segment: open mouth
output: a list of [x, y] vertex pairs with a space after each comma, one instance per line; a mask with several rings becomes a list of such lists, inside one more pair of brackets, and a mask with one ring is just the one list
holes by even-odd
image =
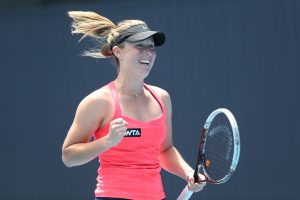
[[142, 59], [144, 60], [140, 60], [139, 63], [146, 65], [149, 65], [150, 63], [150, 61], [148, 60]]

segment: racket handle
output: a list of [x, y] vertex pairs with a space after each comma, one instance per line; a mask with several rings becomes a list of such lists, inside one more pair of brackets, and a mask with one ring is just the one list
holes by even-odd
[[188, 189], [188, 186], [186, 186], [182, 191], [178, 198], [176, 199], [179, 200], [187, 200], [192, 196], [193, 192]]

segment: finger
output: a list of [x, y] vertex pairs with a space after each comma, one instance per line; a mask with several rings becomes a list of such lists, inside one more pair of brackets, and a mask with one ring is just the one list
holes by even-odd
[[204, 183], [197, 183], [191, 184], [189, 189], [194, 192], [198, 192], [204, 190], [202, 189], [206, 186], [206, 182], [202, 182]]
[[115, 133], [123, 135], [126, 135], [127, 128], [126, 127], [122, 127], [120, 128], [119, 128], [113, 131], [115, 132]]
[[124, 120], [123, 119], [123, 123], [126, 127], [128, 124], [128, 122]]
[[202, 191], [206, 185], [206, 182], [202, 182], [200, 183], [196, 183], [195, 186], [196, 191]]
[[202, 185], [201, 187], [197, 186], [199, 187], [195, 186], [194, 186], [192, 190], [194, 192], [199, 192], [203, 190], [203, 189]]
[[194, 178], [192, 176], [188, 176], [187, 179], [188, 186], [189, 190], [193, 191], [192, 190], [192, 186], [194, 182]]
[[116, 131], [118, 129], [122, 128], [126, 128], [127, 127], [126, 124], [121, 123], [119, 124], [114, 124], [110, 126], [110, 129], [114, 131]]
[[198, 175], [199, 179], [199, 182], [205, 182], [206, 181], [206, 177], [203, 175], [199, 173]]
[[110, 127], [112, 128], [116, 128], [125, 126], [125, 128], [128, 124], [128, 122], [120, 118], [116, 120], [115, 120], [110, 123]]
[[123, 123], [124, 119], [123, 121], [123, 118], [117, 118], [113, 120], [110, 122], [110, 125], [118, 124]]
[[202, 190], [204, 189], [202, 188], [204, 188], [206, 184], [205, 180], [205, 176], [201, 175], [203, 174], [198, 174], [199, 176], [199, 181], [202, 181], [200, 182], [195, 183], [194, 181], [194, 179], [193, 175], [189, 175], [187, 178], [188, 186], [189, 190], [194, 192], [198, 192]]

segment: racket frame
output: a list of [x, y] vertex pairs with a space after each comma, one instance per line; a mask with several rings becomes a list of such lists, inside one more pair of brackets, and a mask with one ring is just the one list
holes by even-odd
[[[200, 142], [198, 150], [198, 154], [197, 161], [194, 173], [194, 178], [195, 182], [207, 182], [215, 184], [219, 184], [224, 183], [229, 180], [235, 170], [239, 160], [240, 154], [240, 139], [238, 127], [235, 119], [233, 115], [230, 111], [225, 108], [219, 108], [211, 113], [208, 117], [205, 123], [201, 133], [200, 136]], [[232, 161], [230, 167], [229, 174], [228, 174], [223, 178], [222, 179], [217, 181], [210, 178], [208, 174], [206, 169], [205, 150], [205, 144], [209, 128], [214, 118], [220, 113], [224, 113], [227, 117], [232, 128], [233, 134], [233, 139], [234, 145]], [[188, 185], [182, 190], [182, 191], [177, 199], [178, 200], [188, 200], [192, 196], [193, 192], [189, 190]], [[202, 166], [203, 174], [205, 176], [205, 180], [199, 180], [199, 178], [198, 174]]]
[[[219, 184], [224, 183], [229, 180], [235, 170], [238, 163], [239, 158], [240, 154], [240, 138], [237, 123], [233, 115], [228, 109], [224, 108], [219, 108], [212, 112], [208, 117], [205, 123], [200, 136], [200, 142], [198, 150], [198, 154], [197, 161], [194, 173], [193, 175], [195, 182], [208, 182], [214, 184]], [[208, 132], [208, 131], [213, 120], [217, 115], [222, 113], [225, 114], [229, 121], [233, 132], [233, 139], [234, 145], [232, 163], [231, 161], [230, 169], [229, 173], [226, 176], [219, 180], [214, 180], [208, 175], [206, 168], [207, 170], [205, 155], [205, 145]], [[199, 178], [198, 174], [201, 168], [202, 168], [203, 172], [204, 177], [205, 175], [205, 180], [199, 180]]]
[[[200, 136], [200, 142], [198, 150], [198, 154], [197, 161], [194, 173], [194, 178], [195, 182], [208, 182], [214, 184], [219, 184], [224, 183], [229, 180], [235, 170], [239, 160], [240, 152], [240, 140], [238, 127], [235, 119], [233, 115], [228, 109], [224, 108], [219, 108], [211, 113], [208, 117], [205, 124]], [[213, 119], [220, 113], [224, 113], [227, 117], [231, 125], [233, 133], [233, 141], [234, 143], [233, 156], [229, 172], [229, 174], [222, 179], [217, 181], [214, 180], [210, 178], [206, 170], [205, 149], [205, 142], [207, 137], [208, 131]], [[188, 185], [186, 185], [186, 186], [182, 191], [177, 200], [187, 200], [192, 196], [193, 192], [189, 190]], [[202, 166], [203, 174], [205, 176], [205, 180], [199, 180], [199, 178], [198, 174]]]

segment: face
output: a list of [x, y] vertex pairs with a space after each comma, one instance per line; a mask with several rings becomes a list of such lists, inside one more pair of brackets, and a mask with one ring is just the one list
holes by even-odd
[[126, 42], [124, 43], [124, 47], [119, 49], [119, 56], [118, 56], [120, 64], [120, 71], [121, 73], [125, 73], [128, 75], [135, 75], [139, 77], [144, 78], [149, 74], [154, 63], [156, 57], [155, 46], [153, 40], [153, 38], [149, 38], [142, 41], [134, 42]]

